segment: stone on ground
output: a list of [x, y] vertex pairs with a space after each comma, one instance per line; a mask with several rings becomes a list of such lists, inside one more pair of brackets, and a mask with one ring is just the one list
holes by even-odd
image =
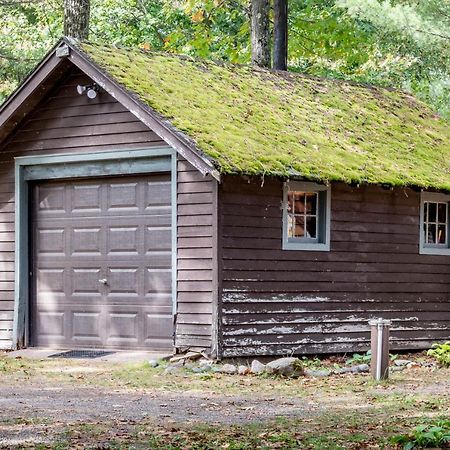
[[264, 372], [265, 372], [266, 366], [262, 363], [256, 359], [252, 361], [250, 371], [253, 374], [260, 374]]
[[406, 366], [412, 362], [411, 360], [399, 359], [395, 360], [394, 361], [394, 365], [400, 367]]
[[231, 364], [225, 364], [221, 367], [220, 372], [222, 373], [229, 374], [233, 374], [237, 373], [237, 369], [235, 365]]
[[238, 374], [241, 375], [245, 375], [249, 373], [250, 373], [250, 369], [247, 366], [243, 365], [239, 365], [238, 368]]
[[305, 369], [305, 375], [313, 377], [321, 378], [330, 376], [332, 372], [329, 370], [313, 370]]
[[357, 373], [366, 373], [370, 371], [370, 366], [367, 364], [360, 364], [356, 366], [353, 366], [352, 368], [352, 372]]
[[293, 357], [286, 357], [284, 358], [280, 358], [270, 362], [266, 366], [266, 372], [271, 374], [280, 375], [287, 377], [298, 377], [304, 375], [304, 370], [300, 359]]

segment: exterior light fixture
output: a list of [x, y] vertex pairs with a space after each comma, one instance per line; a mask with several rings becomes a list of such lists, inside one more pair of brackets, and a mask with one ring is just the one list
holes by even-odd
[[94, 83], [95, 84], [89, 85], [77, 85], [77, 93], [80, 95], [86, 94], [86, 96], [90, 99], [94, 99], [97, 97], [99, 89], [98, 85]]
[[82, 95], [86, 90], [87, 89], [86, 86], [80, 85], [77, 86], [77, 91], [79, 95]]
[[87, 89], [87, 93], [86, 94], [89, 99], [94, 99], [97, 97], [98, 89], [97, 85], [93, 85]]

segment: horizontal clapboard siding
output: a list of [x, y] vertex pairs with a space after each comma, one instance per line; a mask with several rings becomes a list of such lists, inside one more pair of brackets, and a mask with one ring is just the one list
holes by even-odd
[[282, 182], [273, 179], [248, 182], [236, 177], [225, 177], [219, 192], [219, 206], [221, 245], [220, 269], [222, 305], [221, 335], [224, 356], [273, 355], [354, 351], [367, 349], [369, 345], [368, 318], [381, 317], [393, 320], [392, 345], [393, 349], [412, 349], [429, 347], [433, 341], [450, 339], [450, 261], [447, 256], [419, 255], [419, 194], [411, 190], [397, 189], [392, 191], [370, 186], [355, 188], [339, 183], [333, 184], [331, 190], [331, 252], [318, 252], [282, 250], [282, 218], [281, 214]]
[[216, 292], [214, 283], [216, 258], [215, 257], [214, 235], [215, 231], [214, 221], [216, 204], [214, 194], [214, 186], [215, 180], [208, 176], [204, 176], [184, 159], [178, 156], [177, 171], [177, 211], [178, 215], [177, 236], [177, 307], [176, 338], [175, 345], [180, 350], [191, 349], [208, 351], [212, 348], [213, 328], [213, 305]]
[[0, 147], [0, 348], [11, 348], [12, 340], [14, 293], [14, 157], [21, 156], [76, 152], [109, 151], [116, 149], [138, 149], [166, 145], [159, 137], [112, 97], [103, 92], [95, 100], [90, 100], [84, 95], [78, 95], [75, 88], [79, 84], [90, 84], [91, 80], [75, 68], [36, 108], [24, 121], [13, 135]]

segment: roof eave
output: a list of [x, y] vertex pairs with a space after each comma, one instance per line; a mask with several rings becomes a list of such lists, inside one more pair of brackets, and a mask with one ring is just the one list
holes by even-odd
[[16, 126], [45, 95], [51, 88], [56, 80], [63, 76], [69, 65], [65, 59], [57, 55], [57, 49], [66, 44], [61, 39], [47, 54], [38, 65], [19, 86], [3, 103], [0, 107], [0, 143], [9, 136]]

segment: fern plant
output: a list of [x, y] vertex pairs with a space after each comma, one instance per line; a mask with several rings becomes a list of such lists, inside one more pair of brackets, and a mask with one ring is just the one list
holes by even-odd
[[411, 450], [415, 448], [424, 448], [426, 447], [441, 448], [447, 447], [450, 443], [450, 420], [442, 420], [432, 424], [426, 425], [422, 425], [415, 427], [410, 435], [396, 435], [391, 438], [391, 443], [401, 447], [405, 450]]

